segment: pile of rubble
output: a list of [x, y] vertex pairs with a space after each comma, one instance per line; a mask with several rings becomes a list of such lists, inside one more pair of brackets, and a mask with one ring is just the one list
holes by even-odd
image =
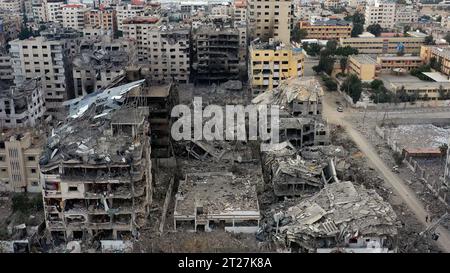
[[362, 186], [356, 186], [347, 181], [329, 184], [316, 194], [285, 210], [274, 215], [274, 224], [278, 223], [278, 228], [273, 235], [274, 241], [282, 248], [289, 247], [308, 252], [315, 252], [319, 249], [350, 248], [354, 251], [366, 251], [385, 252], [392, 249], [395, 236], [397, 235], [397, 217], [390, 204], [386, 202], [373, 190], [368, 190]]

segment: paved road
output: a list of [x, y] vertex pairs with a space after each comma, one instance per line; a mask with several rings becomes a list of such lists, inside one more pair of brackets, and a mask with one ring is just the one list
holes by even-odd
[[[424, 206], [411, 190], [400, 177], [391, 171], [391, 170], [378, 155], [375, 149], [367, 139], [354, 129], [351, 123], [350, 123], [343, 119], [347, 115], [344, 109], [344, 113], [340, 113], [336, 111], [336, 106], [335, 102], [337, 99], [335, 93], [329, 97], [330, 93], [326, 93], [326, 97], [323, 106], [323, 113], [330, 123], [338, 124], [342, 125], [359, 148], [365, 155], [373, 166], [380, 174], [389, 185], [393, 188], [396, 193], [404, 202], [415, 215], [418, 220], [425, 226], [427, 225], [425, 218], [427, 214]], [[442, 251], [450, 253], [450, 237], [448, 232], [445, 228], [439, 227], [437, 230], [440, 236], [437, 242]]]

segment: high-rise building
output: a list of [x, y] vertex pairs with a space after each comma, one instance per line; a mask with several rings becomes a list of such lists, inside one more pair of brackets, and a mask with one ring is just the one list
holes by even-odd
[[66, 27], [75, 29], [79, 31], [83, 30], [85, 26], [85, 14], [88, 10], [86, 6], [81, 4], [68, 4], [62, 6], [62, 23], [63, 27]]
[[364, 27], [367, 28], [369, 25], [378, 24], [383, 28], [393, 28], [395, 23], [395, 16], [396, 6], [395, 2], [391, 2], [380, 0], [375, 0], [375, 1], [366, 5], [365, 16], [365, 23]]
[[304, 54], [303, 54], [301, 49], [284, 45], [276, 41], [272, 41], [268, 42], [260, 43], [250, 45], [249, 54], [249, 67], [248, 72], [254, 96], [266, 90], [270, 90], [280, 85], [281, 81], [293, 77], [298, 77], [303, 75]]
[[190, 26], [182, 24], [171, 24], [161, 23], [157, 17], [135, 17], [124, 21], [123, 32], [124, 38], [132, 40], [136, 42], [137, 62], [142, 68], [142, 72], [149, 81], [166, 82], [175, 81], [181, 83], [188, 83], [190, 74], [190, 59], [189, 55], [190, 33]]
[[123, 101], [125, 94], [131, 90], [139, 88], [143, 81], [139, 81], [112, 88], [93, 95], [96, 103], [92, 103], [92, 96], [69, 104], [71, 110], [67, 122], [53, 130], [54, 134], [49, 138], [39, 161], [42, 175], [43, 198], [46, 226], [54, 239], [66, 241], [95, 238], [97, 240], [126, 240], [138, 235], [138, 230], [146, 224], [152, 199], [152, 189], [151, 154], [148, 117], [148, 108], [132, 106], [126, 103], [119, 103], [118, 100]]
[[92, 28], [100, 28], [107, 32], [111, 35], [114, 34], [117, 29], [117, 25], [116, 10], [112, 8], [104, 8], [100, 9], [93, 9], [88, 11], [85, 15], [85, 26]]
[[12, 65], [14, 73], [14, 84], [19, 86], [30, 79], [37, 78], [41, 78], [42, 87], [46, 104], [47, 112], [57, 118], [61, 118], [62, 102], [70, 98], [67, 92], [71, 82], [68, 68], [70, 65], [68, 58], [68, 50], [64, 39], [52, 39], [42, 36], [37, 37], [24, 40], [15, 40], [10, 42], [11, 47], [10, 51], [12, 59]]
[[136, 5], [128, 4], [126, 5], [121, 5], [116, 7], [117, 27], [118, 31], [123, 31], [123, 24], [124, 20], [138, 16], [143, 15], [143, 14], [145, 10], [145, 6], [143, 5]]
[[249, 0], [247, 5], [248, 9], [249, 26], [251, 39], [259, 38], [263, 41], [268, 41], [271, 37], [286, 44], [290, 44], [291, 20], [291, 0], [270, 0], [266, 1], [258, 0]]
[[21, 192], [41, 192], [39, 158], [42, 151], [42, 146], [43, 142], [42, 135], [35, 132], [26, 131], [24, 132], [17, 130], [11, 130], [0, 136], [0, 191]]

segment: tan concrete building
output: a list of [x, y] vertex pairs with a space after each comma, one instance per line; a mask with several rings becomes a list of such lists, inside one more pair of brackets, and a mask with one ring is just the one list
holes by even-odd
[[0, 81], [5, 82], [3, 83], [12, 82], [14, 78], [11, 60], [11, 56], [7, 54], [3, 53], [4, 54], [0, 54]]
[[85, 5], [79, 4], [68, 4], [62, 6], [62, 23], [63, 27], [66, 27], [75, 29], [79, 31], [83, 30], [85, 26], [85, 15], [88, 11], [87, 7]]
[[426, 63], [430, 62], [431, 58], [434, 58], [439, 65], [440, 63], [440, 72], [448, 76], [450, 76], [450, 47], [425, 46], [422, 46], [420, 54], [420, 56]]
[[62, 102], [69, 98], [66, 87], [68, 86], [68, 78], [66, 75], [66, 69], [69, 64], [67, 57], [66, 45], [64, 40], [50, 39], [40, 36], [35, 38], [31, 38], [26, 40], [15, 40], [10, 42], [11, 47], [10, 51], [12, 58], [15, 85], [20, 85], [26, 81], [35, 78], [40, 78], [41, 82], [48, 114], [52, 114], [56, 117], [60, 117], [60, 110], [62, 110]]
[[330, 39], [338, 40], [341, 38], [346, 38], [351, 37], [352, 26], [350, 22], [339, 20], [331, 20], [323, 21], [319, 20], [312, 22], [300, 21], [299, 24], [300, 29], [303, 29], [307, 31], [307, 35], [306, 39], [332, 40]]
[[112, 8], [104, 8], [102, 9], [93, 9], [88, 11], [85, 15], [85, 23], [86, 27], [95, 28], [100, 28], [107, 32], [111, 35], [114, 34], [117, 29], [117, 25], [116, 10]]
[[270, 37], [280, 41], [287, 45], [290, 44], [291, 20], [291, 0], [269, 0], [265, 1], [261, 0], [249, 0], [247, 4], [248, 8], [250, 35], [251, 39], [259, 38], [263, 41], [268, 41]]
[[2, 88], [0, 86], [0, 128], [8, 128], [29, 127], [36, 126], [41, 118], [42, 118], [46, 109], [45, 107], [42, 89], [39, 82], [35, 79], [28, 81], [19, 86], [9, 86]]
[[190, 26], [182, 24], [171, 24], [161, 23], [157, 17], [136, 17], [124, 21], [124, 38], [136, 41], [136, 48], [138, 63], [142, 68], [142, 73], [146, 76], [149, 81], [168, 82], [173, 80], [182, 83], [188, 83], [190, 74]]
[[395, 15], [396, 5], [394, 2], [390, 2], [381, 0], [376, 0], [372, 2], [367, 4], [366, 3], [365, 14], [365, 21], [364, 28], [366, 29], [369, 25], [378, 24], [383, 28], [393, 28], [395, 23]]
[[380, 67], [381, 71], [391, 71], [394, 69], [403, 69], [407, 71], [409, 71], [420, 66], [424, 64], [424, 63], [421, 57], [417, 56], [377, 56], [377, 62]]
[[23, 192], [41, 192], [39, 158], [42, 151], [41, 147], [43, 142], [42, 136], [39, 136], [40, 134], [29, 131], [22, 132], [22, 131], [9, 131], [0, 135], [0, 191]]
[[340, 46], [349, 46], [358, 49], [359, 54], [395, 54], [399, 51], [398, 49], [399, 45], [404, 45], [404, 54], [412, 54], [419, 55], [421, 46], [425, 44], [425, 37], [351, 37], [347, 38], [340, 38]]
[[123, 31], [123, 22], [127, 19], [143, 15], [145, 10], [145, 6], [143, 5], [138, 5], [128, 4], [126, 5], [120, 5], [116, 7], [117, 27], [118, 31]]
[[276, 87], [279, 86], [281, 81], [293, 77], [298, 77], [303, 75], [304, 55], [301, 50], [290, 46], [281, 46], [279, 42], [271, 42], [267, 43], [260, 43], [251, 45], [249, 51], [249, 76], [254, 96], [266, 90], [271, 90]]
[[375, 59], [374, 59], [368, 55], [365, 55], [362, 54], [358, 55], [350, 55], [348, 59], [348, 63], [347, 68], [349, 73], [357, 75], [360, 80], [363, 81], [371, 81], [375, 78], [376, 74], [378, 71], [378, 65]]

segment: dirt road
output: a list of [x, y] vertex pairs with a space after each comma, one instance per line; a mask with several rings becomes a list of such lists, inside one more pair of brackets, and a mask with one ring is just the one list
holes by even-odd
[[[335, 101], [339, 100], [337, 96], [334, 94], [327, 93], [323, 106], [323, 113], [330, 123], [338, 124], [344, 127], [348, 134], [368, 159], [370, 164], [382, 175], [386, 183], [392, 187], [395, 192], [404, 202], [420, 222], [424, 225], [424, 229], [427, 224], [425, 220], [427, 213], [424, 206], [416, 196], [399, 176], [392, 172], [390, 168], [386, 165], [378, 155], [376, 151], [369, 141], [357, 131], [353, 127], [351, 123], [346, 121], [344, 117], [348, 115], [357, 114], [355, 113], [348, 113], [349, 109], [345, 109], [343, 113], [337, 112]], [[442, 251], [450, 253], [450, 236], [447, 230], [441, 227], [439, 227], [436, 231], [441, 234], [437, 242]]]

